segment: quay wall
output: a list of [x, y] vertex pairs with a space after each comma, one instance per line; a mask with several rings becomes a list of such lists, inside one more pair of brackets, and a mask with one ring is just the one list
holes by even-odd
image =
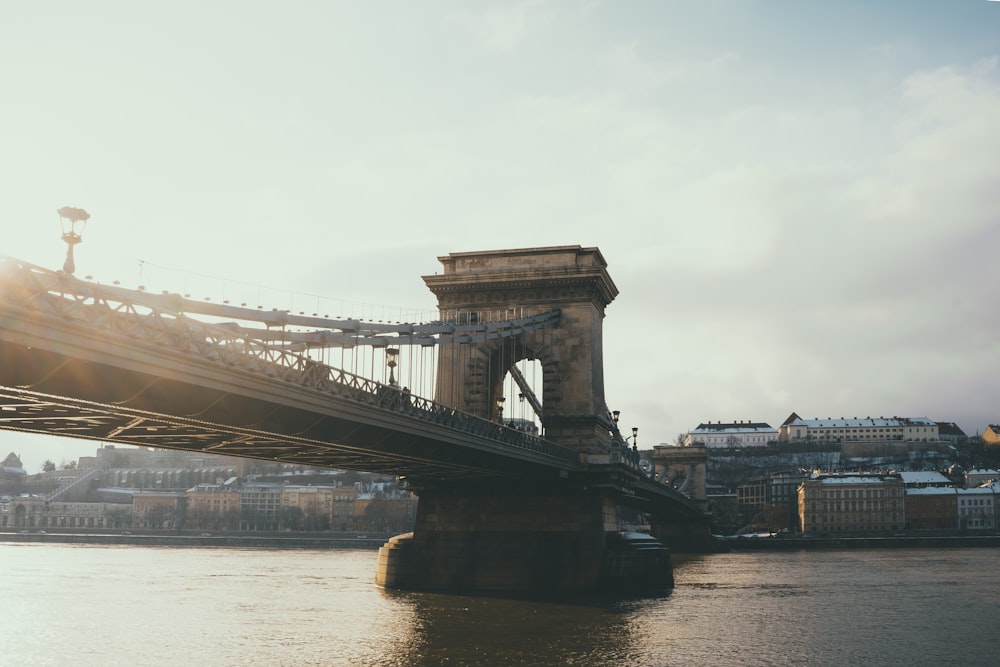
[[365, 549], [376, 550], [385, 543], [387, 537], [289, 537], [234, 535], [207, 535], [118, 534], [74, 533], [38, 533], [0, 532], [0, 542], [19, 543], [52, 543], [187, 547], [228, 547], [296, 549]]
[[[387, 536], [332, 537], [223, 535], [109, 534], [87, 533], [49, 533], [5, 531], [0, 533], [0, 543], [51, 543], [194, 547], [276, 548], [289, 549], [365, 549], [376, 550], [387, 543]], [[777, 551], [851, 549], [917, 548], [1000, 548], [1000, 535], [984, 535], [932, 536], [770, 538], [746, 538], [715, 540], [719, 551]]]
[[767, 538], [741, 538], [725, 540], [731, 551], [760, 551], [771, 550], [775, 551], [849, 549], [920, 548], [957, 548], [1000, 547], [1000, 535], [962, 535], [960, 536], [927, 536], [847, 537]]

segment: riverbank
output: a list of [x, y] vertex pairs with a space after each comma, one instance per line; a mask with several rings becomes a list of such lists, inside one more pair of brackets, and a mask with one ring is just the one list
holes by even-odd
[[766, 551], [861, 549], [909, 548], [961, 548], [1000, 547], [1000, 535], [951, 535], [915, 536], [911, 535], [879, 537], [874, 536], [862, 537], [763, 537], [728, 539], [724, 540], [731, 551]]
[[295, 549], [379, 549], [390, 536], [386, 535], [354, 535], [318, 536], [296, 535], [292, 536], [240, 534], [204, 534], [188, 535], [184, 534], [116, 533], [59, 533], [38, 531], [0, 532], [0, 542], [29, 543], [65, 543], [138, 546], [195, 547], [229, 547]]
[[[364, 549], [377, 550], [393, 535], [355, 534], [320, 535], [298, 534], [291, 535], [271, 534], [264, 535], [247, 533], [200, 534], [52, 532], [35, 531], [0, 531], [0, 543], [64, 543], [135, 546], [268, 548], [281, 549]], [[756, 537], [718, 540], [720, 551], [777, 551], [905, 548], [1000, 548], [1000, 535], [986, 535], [954, 535], [870, 537]]]

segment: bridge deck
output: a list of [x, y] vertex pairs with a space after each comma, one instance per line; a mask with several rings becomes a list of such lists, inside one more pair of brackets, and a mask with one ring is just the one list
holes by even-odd
[[[7, 341], [9, 329], [0, 332], [0, 428], [136, 445], [198, 451], [310, 465], [440, 479], [481, 476], [549, 474], [580, 469], [576, 454], [542, 441], [528, 441], [500, 425], [428, 409], [416, 400], [403, 405], [400, 390], [387, 387], [371, 393], [340, 386], [345, 396], [322, 392], [274, 378], [259, 377], [231, 368], [187, 368], [176, 359], [138, 358], [142, 371], [98, 360], [90, 360], [40, 349], [38, 337], [31, 347]], [[111, 344], [107, 356], [114, 357], [119, 348]]]

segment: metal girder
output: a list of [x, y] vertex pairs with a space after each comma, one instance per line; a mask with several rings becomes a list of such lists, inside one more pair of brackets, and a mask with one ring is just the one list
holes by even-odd
[[337, 468], [399, 474], [401, 470], [412, 476], [428, 475], [440, 479], [479, 477], [494, 474], [476, 467], [443, 460], [435, 461], [398, 452], [381, 452], [376, 448], [362, 448], [329, 443], [292, 435], [261, 433], [225, 425], [178, 418], [170, 415], [141, 414], [119, 406], [104, 406], [16, 389], [0, 389], [0, 429], [31, 433], [41, 433], [123, 444], [185, 450]]
[[528, 401], [537, 417], [543, 421], [543, 410], [542, 405], [519, 369], [515, 365], [510, 367], [509, 371], [513, 379], [518, 386], [522, 394]]

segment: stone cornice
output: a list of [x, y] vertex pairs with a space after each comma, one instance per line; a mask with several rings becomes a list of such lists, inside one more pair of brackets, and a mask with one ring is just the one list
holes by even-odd
[[506, 301], [502, 293], [515, 291], [519, 293], [517, 303], [524, 305], [534, 302], [556, 305], [561, 301], [578, 301], [583, 297], [594, 302], [601, 311], [617, 296], [619, 291], [603, 268], [571, 269], [556, 268], [526, 271], [486, 272], [475, 274], [451, 274], [424, 276], [425, 285], [440, 299], [462, 295], [467, 298], [476, 294], [490, 301]]

